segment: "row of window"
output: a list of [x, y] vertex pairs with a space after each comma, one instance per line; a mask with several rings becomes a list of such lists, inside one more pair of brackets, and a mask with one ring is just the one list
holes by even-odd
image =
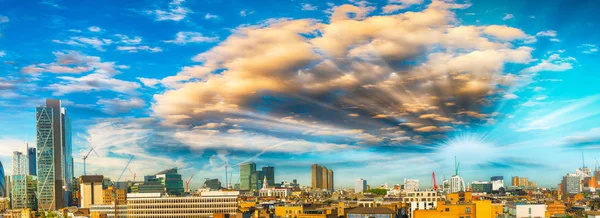
[[130, 209], [166, 209], [187, 208], [219, 208], [230, 207], [235, 208], [237, 207], [237, 203], [228, 203], [226, 204], [210, 204], [206, 205], [192, 204], [143, 204], [130, 204], [128, 205]]

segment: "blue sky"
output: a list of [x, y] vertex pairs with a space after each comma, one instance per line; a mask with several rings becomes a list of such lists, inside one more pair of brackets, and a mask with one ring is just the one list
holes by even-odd
[[0, 112], [0, 160], [9, 170], [12, 151], [23, 149], [25, 143], [34, 144], [35, 131], [34, 108], [48, 98], [60, 98], [73, 120], [75, 175], [82, 174], [82, 156], [93, 146], [101, 156], [88, 158], [88, 171], [117, 177], [132, 154], [136, 156], [130, 168], [139, 176], [177, 165], [186, 178], [195, 173], [193, 187], [197, 187], [206, 178], [225, 178], [225, 161], [231, 166], [233, 184], [240, 180], [236, 164], [253, 160], [258, 166], [275, 165], [277, 182], [295, 179], [306, 186], [310, 181], [310, 165], [318, 163], [335, 170], [337, 187], [350, 187], [354, 179], [365, 178], [372, 185], [401, 183], [404, 178], [420, 179], [423, 187], [431, 184], [430, 174], [434, 170], [439, 179], [453, 175], [454, 155], [461, 161], [461, 173], [466, 181], [487, 180], [491, 176], [526, 176], [544, 186], [555, 187], [563, 175], [582, 165], [581, 152], [585, 154], [586, 165], [593, 166], [595, 157], [600, 156], [600, 98], [598, 68], [600, 37], [600, 2], [583, 0], [575, 4], [569, 1], [443, 1], [413, 0], [365, 1], [224, 1], [220, 0], [114, 1], [91, 2], [69, 1], [22, 1], [0, 0]]

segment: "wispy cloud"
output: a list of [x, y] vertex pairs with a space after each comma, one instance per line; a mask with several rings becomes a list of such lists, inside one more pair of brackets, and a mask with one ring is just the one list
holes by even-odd
[[172, 0], [168, 5], [167, 9], [160, 9], [150, 10], [144, 11], [148, 14], [154, 16], [156, 21], [166, 21], [164, 20], [179, 21], [185, 19], [188, 13], [191, 13], [191, 10], [183, 6], [182, 5], [184, 1], [185, 0]]
[[593, 44], [583, 44], [577, 47], [583, 52], [581, 53], [588, 54], [592, 54], [598, 52], [598, 46]]
[[92, 26], [87, 29], [91, 32], [100, 32], [104, 30], [99, 27], [95, 26]]
[[8, 17], [6, 16], [0, 15], [0, 23], [8, 23], [10, 21]]
[[247, 16], [255, 13], [255, 11], [251, 10], [241, 10], [239, 14], [241, 15], [239, 16], [245, 17]]
[[134, 53], [140, 51], [146, 51], [154, 53], [164, 51], [159, 47], [153, 47], [147, 46], [143, 45], [145, 46], [119, 46], [118, 45], [117, 50], [131, 52], [129, 53]]
[[108, 114], [114, 115], [121, 113], [129, 113], [133, 109], [138, 109], [143, 107], [147, 104], [142, 99], [135, 97], [127, 99], [122, 98], [102, 99], [98, 100], [95, 104], [100, 106], [102, 111]]
[[501, 19], [504, 20], [509, 20], [514, 18], [514, 15], [512, 14], [505, 14], [505, 16]]
[[313, 11], [318, 10], [318, 7], [310, 4], [308, 3], [304, 3], [300, 6], [302, 6], [302, 10], [305, 11]]
[[203, 17], [207, 20], [212, 20], [217, 19], [220, 17], [217, 15], [208, 13]]
[[205, 36], [201, 33], [197, 32], [178, 32], [175, 39], [171, 40], [165, 40], [164, 42], [177, 44], [182, 45], [189, 43], [210, 42], [214, 42], [218, 40], [218, 37], [209, 37]]

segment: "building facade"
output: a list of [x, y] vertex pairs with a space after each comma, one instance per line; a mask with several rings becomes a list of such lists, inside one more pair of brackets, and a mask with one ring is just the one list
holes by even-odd
[[[262, 175], [257, 178], [261, 179], [265, 177], [267, 178], [267, 185], [270, 187], [274, 187], [275, 185], [275, 170], [273, 166], [265, 166], [267, 167], [262, 167], [261, 173]], [[261, 186], [262, 188], [262, 185]]]
[[311, 184], [313, 189], [322, 189], [333, 190], [334, 188], [334, 174], [333, 170], [329, 169], [326, 168], [328, 167], [317, 165], [319, 164], [314, 164], [311, 168]]
[[442, 198], [437, 191], [430, 190], [425, 190], [421, 191], [407, 191], [406, 196], [402, 198], [402, 202], [408, 206], [408, 213], [409, 217], [413, 218], [413, 212], [416, 210], [428, 210], [436, 208], [437, 202], [442, 200]]
[[79, 185], [80, 201], [79, 205], [83, 208], [90, 208], [91, 205], [99, 204], [103, 204], [103, 191], [102, 186], [103, 176], [99, 175], [84, 175], [79, 178]]
[[7, 187], [5, 178], [6, 176], [4, 170], [4, 168], [1, 161], [0, 162], [0, 197], [8, 197], [8, 195], [6, 187], [6, 185]]
[[535, 217], [539, 217], [541, 218], [546, 216], [546, 211], [547, 205], [543, 204], [531, 204], [511, 203], [507, 203], [504, 207], [504, 216], [507, 218], [512, 218]]
[[11, 175], [10, 191], [11, 205], [12, 209], [26, 209], [28, 208], [33, 210], [37, 210], [37, 201], [35, 193], [36, 193], [36, 180], [35, 176], [25, 175]]
[[150, 194], [137, 194], [128, 196], [127, 205], [127, 218], [145, 218], [149, 217], [158, 218], [162, 217], [167, 218], [189, 218], [212, 217], [214, 213], [236, 215], [238, 206], [237, 199], [239, 192], [230, 192], [211, 191], [202, 193], [200, 197], [160, 197], [160, 195]]
[[179, 196], [183, 195], [184, 191], [183, 181], [182, 178], [181, 174], [178, 173], [177, 168], [173, 168], [171, 169], [165, 170], [160, 172], [155, 175], [157, 179], [159, 179], [164, 186], [165, 186], [165, 190], [167, 194], [175, 196]]
[[493, 185], [492, 182], [488, 181], [473, 181], [471, 184], [472, 192], [489, 193], [491, 193], [493, 189]]
[[581, 192], [581, 185], [580, 176], [575, 174], [567, 174], [567, 175], [563, 177], [562, 186], [562, 193], [565, 194], [576, 194], [580, 192]]
[[37, 144], [37, 174], [40, 175], [37, 180], [38, 202], [38, 209], [43, 211], [60, 209], [69, 205], [70, 197], [72, 188], [73, 168], [73, 164], [71, 140], [71, 122], [69, 117], [67, 116], [66, 109], [61, 107], [61, 101], [53, 99], [46, 99], [46, 105], [37, 107], [36, 110], [36, 128], [37, 132], [36, 136]]
[[28, 159], [27, 154], [18, 151], [14, 151], [13, 153], [12, 160], [12, 175], [28, 175]]
[[404, 190], [409, 191], [418, 191], [420, 183], [418, 179], [406, 179], [405, 177], [404, 182]]
[[362, 178], [355, 181], [354, 189], [355, 193], [362, 193], [366, 191], [367, 191], [367, 180], [363, 180]]
[[28, 171], [29, 175], [37, 175], [37, 160], [36, 162], [37, 155], [36, 150], [38, 150], [34, 147], [32, 147], [26, 146], [28, 147], [27, 151], [28, 161]]
[[256, 170], [256, 164], [254, 163], [248, 163], [240, 165], [240, 190], [255, 190], [257, 189], [256, 185], [257, 181], [256, 182], [258, 176]]
[[492, 178], [491, 176], [492, 189], [493, 191], [497, 191], [501, 189], [500, 188], [504, 187], [504, 181], [503, 176], [493, 176]]
[[454, 193], [458, 192], [465, 191], [465, 184], [463, 179], [459, 175], [455, 175], [450, 178], [450, 184], [449, 191], [450, 193]]

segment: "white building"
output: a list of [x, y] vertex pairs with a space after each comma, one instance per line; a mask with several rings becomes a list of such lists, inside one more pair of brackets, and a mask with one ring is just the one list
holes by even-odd
[[421, 191], [407, 191], [405, 197], [401, 200], [408, 205], [410, 205], [409, 212], [409, 217], [413, 218], [413, 212], [416, 210], [422, 210], [435, 209], [437, 205], [437, 201], [443, 200], [438, 192], [431, 190], [425, 190]]
[[493, 191], [497, 191], [501, 189], [500, 188], [504, 187], [504, 181], [503, 176], [493, 176], [495, 177], [491, 177], [492, 189]]
[[[118, 217], [137, 218], [197, 218], [212, 217], [214, 213], [235, 215], [237, 212], [237, 198], [240, 192], [234, 191], [211, 191], [207, 192], [202, 192], [200, 197], [162, 197], [160, 193], [131, 193], [127, 194], [127, 205], [118, 205]], [[114, 205], [92, 205], [89, 212], [98, 212], [106, 214], [110, 217], [114, 217]]]
[[359, 193], [367, 191], [366, 189], [367, 184], [367, 180], [365, 180], [361, 178], [355, 181], [354, 189], [355, 193]]
[[450, 188], [449, 193], [454, 193], [458, 192], [465, 191], [465, 185], [464, 181], [461, 176], [455, 175], [450, 178]]
[[531, 204], [511, 203], [507, 203], [504, 207], [504, 211], [505, 217], [510, 218], [541, 218], [545, 217], [546, 209], [547, 209], [547, 205], [543, 204]]
[[415, 191], [419, 190], [419, 185], [420, 183], [418, 179], [406, 179], [405, 177], [404, 182], [404, 190], [409, 191]]

